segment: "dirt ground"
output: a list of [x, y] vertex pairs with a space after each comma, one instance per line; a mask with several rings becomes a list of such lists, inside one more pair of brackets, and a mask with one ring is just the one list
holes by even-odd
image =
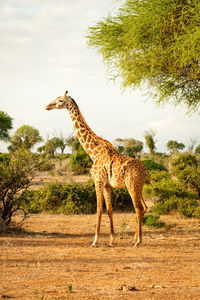
[[115, 213], [114, 218], [116, 237], [115, 245], [112, 249], [108, 247], [109, 237], [109, 224], [107, 214], [102, 215], [101, 239], [97, 248], [91, 248], [96, 221], [96, 215], [65, 216], [61, 215], [31, 215], [24, 223], [21, 232], [4, 233], [0, 235], [0, 298], [29, 299], [114, 299], [200, 299], [200, 233], [199, 220], [181, 218], [177, 215], [162, 217], [169, 227], [160, 229], [154, 229], [143, 226], [143, 243], [138, 249], [131, 246], [135, 224], [135, 215]]

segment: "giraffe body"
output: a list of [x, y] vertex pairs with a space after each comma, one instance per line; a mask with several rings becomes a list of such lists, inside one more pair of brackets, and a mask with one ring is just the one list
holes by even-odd
[[111, 193], [111, 187], [116, 188], [122, 188], [127, 187], [129, 193], [132, 199], [135, 209], [138, 221], [137, 228], [134, 239], [134, 246], [138, 246], [142, 240], [142, 230], [141, 225], [142, 219], [147, 208], [142, 196], [142, 190], [146, 176], [150, 179], [147, 170], [142, 162], [138, 160], [118, 153], [110, 142], [99, 137], [91, 130], [81, 113], [76, 103], [66, 92], [63, 96], [57, 98], [46, 107], [47, 110], [56, 109], [61, 109], [65, 108], [68, 109], [70, 114], [77, 137], [85, 150], [90, 156], [93, 161], [92, 167], [90, 171], [95, 184], [97, 199], [97, 223], [95, 237], [92, 246], [96, 246], [99, 240], [100, 228], [103, 204], [103, 199], [105, 199], [106, 206], [110, 220], [110, 246], [112, 246], [114, 239], [114, 234], [113, 215]]

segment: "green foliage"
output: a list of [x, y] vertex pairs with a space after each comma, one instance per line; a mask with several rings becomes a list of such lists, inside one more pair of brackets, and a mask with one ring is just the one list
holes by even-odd
[[[39, 190], [25, 191], [21, 196], [20, 200], [21, 205], [26, 212], [33, 213], [37, 213], [43, 211], [53, 213], [75, 214], [88, 213], [96, 213], [96, 195], [95, 186], [93, 181], [89, 181], [85, 184], [62, 185], [56, 184], [52, 184], [45, 187]], [[126, 188], [120, 190], [113, 190], [113, 209], [117, 211], [133, 211], [133, 206], [131, 198]], [[105, 203], [104, 206], [105, 209]]]
[[24, 151], [20, 150], [10, 155], [9, 161], [0, 161], [0, 216], [6, 226], [10, 223], [14, 212], [21, 208], [20, 205], [20, 196], [22, 192], [28, 188], [37, 168], [38, 162], [36, 155], [33, 154], [28, 151]]
[[195, 156], [186, 154], [181, 154], [172, 161], [172, 171], [175, 176], [184, 184], [188, 187], [197, 192], [197, 193], [200, 199], [200, 165], [197, 160]]
[[183, 143], [180, 143], [174, 140], [169, 140], [167, 144], [167, 148], [170, 152], [179, 151], [177, 150], [182, 150], [186, 147], [185, 146]]
[[43, 191], [41, 190], [27, 190], [23, 192], [20, 197], [20, 207], [24, 209], [26, 212], [27, 213], [40, 213], [43, 211], [42, 204]]
[[95, 48], [102, 56], [110, 71], [113, 79], [121, 77], [123, 86], [135, 88], [139, 86], [149, 86], [150, 91], [157, 100], [158, 103], [164, 103], [171, 100], [175, 104], [183, 103], [190, 109], [199, 109], [200, 97], [200, 67], [199, 63], [200, 59], [200, 29], [199, 24], [200, 6], [200, 2], [196, 0], [146, 0], [142, 1], [134, 0], [127, 0], [122, 2], [122, 6], [113, 18], [110, 14], [103, 20], [90, 27], [87, 38], [90, 46]]
[[152, 212], [159, 214], [168, 214], [174, 211], [178, 212], [182, 215], [188, 217], [196, 217], [196, 218], [200, 217], [200, 209], [199, 202], [196, 196], [192, 191], [188, 190], [186, 185], [179, 181], [173, 179], [169, 176], [164, 176], [160, 180], [156, 182], [157, 191], [152, 195], [156, 195], [158, 200], [156, 202], [152, 207]]
[[0, 111], [0, 140], [7, 141], [10, 139], [9, 131], [11, 130], [13, 126], [12, 122], [12, 118], [6, 113], [2, 111]]
[[17, 129], [17, 130], [11, 139], [11, 145], [10, 149], [11, 151], [15, 151], [21, 149], [26, 149], [30, 150], [35, 144], [42, 141], [42, 139], [37, 129], [29, 125], [24, 125]]
[[137, 140], [132, 138], [124, 139], [117, 138], [115, 141], [115, 146], [118, 152], [129, 156], [131, 157], [135, 157], [136, 154], [141, 152], [143, 148], [143, 142]]
[[112, 201], [113, 205], [113, 209], [117, 211], [134, 211], [134, 209], [131, 197], [130, 196], [127, 189], [125, 188], [123, 189], [113, 189]]
[[8, 165], [10, 161], [10, 154], [6, 153], [1, 153], [0, 156], [0, 162], [5, 164]]
[[80, 185], [76, 184], [72, 185], [66, 185], [52, 184], [47, 186], [42, 189], [33, 191], [27, 191], [22, 194], [22, 202], [23, 208], [28, 212], [32, 212], [37, 213], [43, 211], [53, 213], [75, 214], [88, 213], [94, 213], [96, 210], [96, 197], [95, 188], [93, 182], [90, 181], [84, 185]]
[[147, 146], [151, 154], [155, 153], [156, 148], [155, 143], [156, 143], [155, 138], [155, 132], [152, 130], [148, 130], [150, 131], [145, 131], [144, 137], [145, 137], [146, 146]]
[[166, 167], [165, 169], [164, 165], [156, 163], [154, 160], [150, 159], [145, 159], [147, 160], [142, 160], [143, 163], [148, 170], [153, 170], [166, 171]]
[[58, 148], [62, 147], [63, 143], [62, 140], [61, 140], [58, 138], [54, 137], [54, 138], [47, 140], [47, 143], [46, 141], [44, 149], [45, 153], [54, 155], [55, 152], [57, 148]]
[[160, 200], [156, 203], [154, 205], [152, 208], [152, 211], [160, 215], [161, 214], [168, 214], [174, 211], [178, 211], [182, 216], [189, 217], [200, 218], [200, 207], [198, 202], [197, 199], [193, 199], [185, 197], [184, 198], [180, 197], [172, 196], [168, 198]]
[[157, 227], [155, 228], [165, 227], [165, 222], [159, 221], [158, 221], [160, 217], [161, 216], [153, 214], [151, 213], [147, 213], [149, 214], [145, 214], [142, 221], [142, 224], [147, 226], [150, 227]]
[[55, 167], [55, 163], [53, 159], [50, 155], [41, 155], [43, 156], [39, 156], [39, 163], [40, 161], [38, 168], [39, 171], [50, 171], [54, 169]]
[[81, 145], [77, 138], [75, 138], [72, 144], [73, 151], [71, 156], [70, 157], [69, 164], [72, 169], [72, 171], [76, 173], [77, 174], [83, 174], [88, 172], [88, 170], [92, 165], [92, 161], [90, 157], [85, 151]]
[[200, 154], [200, 144], [196, 147], [195, 152], [196, 154]]

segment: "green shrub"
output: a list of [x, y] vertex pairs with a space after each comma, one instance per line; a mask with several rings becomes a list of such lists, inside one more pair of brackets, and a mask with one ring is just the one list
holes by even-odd
[[43, 155], [38, 155], [40, 163], [39, 164], [39, 171], [49, 171], [55, 168], [55, 163], [53, 157], [51, 155], [47, 155], [45, 154]]
[[134, 211], [134, 209], [131, 197], [130, 196], [127, 189], [125, 188], [123, 189], [113, 189], [112, 201], [113, 205], [113, 209], [116, 211]]
[[50, 184], [43, 189], [43, 193], [42, 194], [43, 198], [41, 202], [42, 208], [44, 211], [52, 213], [57, 211], [60, 207], [62, 204], [62, 203], [66, 196], [66, 192], [67, 192], [64, 186], [57, 184]]
[[172, 160], [172, 171], [173, 173], [178, 179], [181, 182], [188, 188], [189, 188], [195, 192], [198, 196], [200, 199], [200, 165], [197, 159], [194, 155], [183, 154], [179, 154], [176, 158]]
[[68, 189], [66, 197], [61, 206], [59, 211], [65, 214], [70, 214], [91, 213], [95, 213], [96, 211], [96, 196], [95, 187], [92, 181], [88, 181], [86, 184], [82, 185], [74, 184], [76, 185], [67, 185], [66, 187], [67, 191]]
[[176, 196], [172, 196], [168, 199], [164, 200], [160, 200], [153, 205], [152, 210], [154, 212], [160, 215], [161, 214], [168, 214], [174, 211], [178, 211], [182, 216], [189, 217], [200, 218], [200, 207], [197, 199], [186, 198], [174, 197]]
[[156, 163], [154, 160], [150, 159], [145, 159], [147, 160], [142, 160], [142, 161], [148, 170], [156, 170], [163, 171], [167, 171], [167, 170], [164, 165]]
[[158, 221], [160, 217], [159, 215], [154, 215], [156, 214], [147, 213], [149, 214], [145, 214], [142, 221], [142, 224], [150, 227], [155, 227], [159, 228], [161, 227], [165, 227], [165, 222], [159, 221]]
[[[96, 213], [96, 194], [94, 182], [90, 180], [85, 184], [62, 185], [54, 184], [49, 185], [39, 190], [32, 191], [28, 191], [22, 194], [21, 199], [21, 206], [28, 212], [33, 213], [37, 213], [43, 211], [51, 213], [77, 214], [86, 213]], [[112, 194], [113, 204], [113, 209], [119, 211], [125, 211], [129, 210], [133, 211], [133, 206], [132, 201], [127, 189], [122, 189], [120, 190], [113, 190], [113, 196]], [[105, 209], [105, 202], [104, 207]]]
[[88, 173], [88, 169], [92, 166], [92, 161], [90, 157], [85, 151], [78, 140], [79, 139], [75, 139], [75, 140], [73, 143], [73, 152], [70, 157], [69, 162], [69, 164], [73, 172], [74, 172], [77, 174], [83, 174]]
[[158, 190], [157, 193], [159, 195], [160, 199], [168, 199], [172, 196], [181, 197], [183, 198], [188, 197], [194, 197], [194, 193], [186, 189], [186, 188], [181, 182], [174, 180], [173, 179], [169, 177], [170, 178], [164, 178], [158, 182], [157, 182], [156, 186]]
[[0, 162], [4, 163], [8, 165], [10, 161], [10, 154], [6, 153], [1, 153], [0, 156]]
[[42, 206], [41, 202], [43, 198], [43, 191], [41, 190], [28, 190], [24, 192], [23, 192], [20, 198], [20, 207], [21, 207], [28, 213], [40, 213], [44, 210], [42, 210]]
[[153, 186], [148, 184], [148, 185], [145, 184], [143, 188], [143, 195], [148, 197], [152, 197], [156, 195], [156, 192], [154, 188], [155, 187], [151, 187]]
[[168, 171], [161, 170], [163, 171], [156, 170], [152, 170], [148, 173], [150, 173], [150, 176], [153, 182], [158, 182], [164, 179], [169, 180], [170, 180], [170, 173], [169, 175]]
[[[22, 194], [21, 199], [21, 205], [27, 212], [36, 213], [43, 211], [51, 213], [77, 214], [86, 213], [96, 213], [96, 193], [93, 181], [89, 181], [85, 184], [61, 185], [57, 184], [49, 185], [39, 190], [33, 191], [28, 191]], [[200, 209], [198, 203], [198, 201], [192, 193], [184, 188], [182, 184], [177, 181], [172, 180], [170, 177], [163, 177], [157, 184], [159, 191], [155, 191], [153, 187], [149, 185], [144, 186], [143, 194], [147, 196], [155, 196], [160, 198], [152, 207], [152, 211], [158, 215], [171, 213], [173, 211], [177, 211], [182, 215], [189, 217], [200, 217]], [[134, 211], [132, 200], [127, 190], [128, 189], [113, 189], [112, 200], [114, 211]], [[150, 220], [146, 221], [150, 223]]]

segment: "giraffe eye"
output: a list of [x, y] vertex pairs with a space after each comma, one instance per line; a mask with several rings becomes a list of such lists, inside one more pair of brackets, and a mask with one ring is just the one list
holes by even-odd
[[59, 100], [60, 103], [63, 103], [63, 100]]

